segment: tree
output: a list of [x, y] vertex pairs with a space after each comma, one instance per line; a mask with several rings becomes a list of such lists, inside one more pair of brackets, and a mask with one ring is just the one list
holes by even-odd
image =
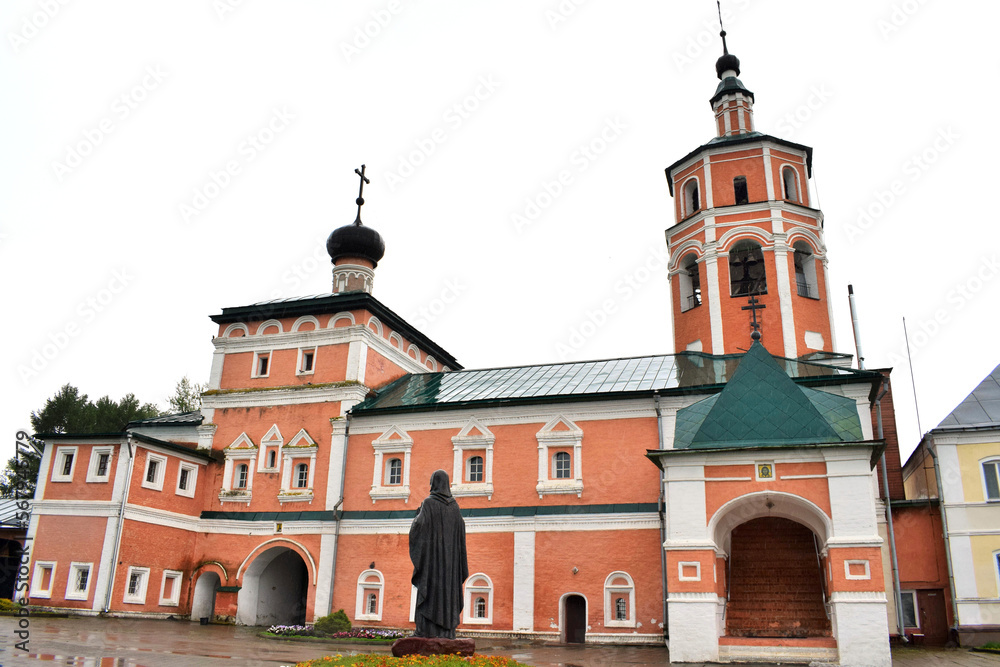
[[201, 405], [201, 394], [206, 390], [206, 385], [197, 383], [192, 383], [186, 375], [177, 384], [175, 390], [175, 394], [168, 399], [170, 405], [171, 411], [176, 413], [191, 412], [200, 409]]
[[[115, 433], [123, 431], [128, 423], [161, 415], [156, 405], [148, 403], [141, 404], [134, 394], [126, 394], [119, 402], [105, 396], [92, 403], [86, 394], [81, 394], [76, 387], [66, 384], [38, 411], [33, 411], [30, 420], [35, 433]], [[22, 453], [9, 460], [0, 475], [0, 497], [13, 497], [16, 490], [19, 497], [33, 497], [40, 457], [25, 453], [22, 447]], [[44, 443], [29, 437], [41, 449]]]

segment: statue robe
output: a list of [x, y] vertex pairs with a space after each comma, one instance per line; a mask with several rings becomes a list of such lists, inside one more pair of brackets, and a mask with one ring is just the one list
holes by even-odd
[[431, 477], [431, 494], [423, 502], [409, 532], [409, 550], [414, 569], [411, 581], [417, 589], [415, 615], [416, 629], [415, 636], [454, 638], [464, 604], [463, 585], [469, 574], [467, 560], [464, 520], [457, 503], [450, 493], [449, 477], [445, 471], [438, 470]]

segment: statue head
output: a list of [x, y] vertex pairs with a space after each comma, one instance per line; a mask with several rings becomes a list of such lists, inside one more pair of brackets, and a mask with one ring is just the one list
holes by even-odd
[[438, 469], [432, 474], [430, 482], [431, 487], [430, 490], [431, 494], [435, 494], [448, 497], [451, 496], [450, 489], [450, 480], [448, 474], [443, 470]]

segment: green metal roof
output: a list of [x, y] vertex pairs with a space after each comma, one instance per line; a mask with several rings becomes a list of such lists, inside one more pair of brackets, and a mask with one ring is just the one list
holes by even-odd
[[[404, 376], [353, 408], [354, 415], [378, 411], [420, 410], [435, 407], [460, 407], [465, 405], [564, 399], [603, 398], [656, 391], [682, 393], [723, 385], [730, 380], [744, 355], [709, 355], [692, 351], [679, 354], [527, 366], [415, 374]], [[861, 380], [871, 382], [879, 374], [778, 357], [770, 362], [784, 375], [797, 381], [823, 384]]]
[[861, 441], [863, 436], [855, 401], [846, 397], [798, 386], [759, 342], [754, 342], [722, 392], [678, 411], [675, 429], [674, 449], [701, 449], [769, 445], [795, 445]]

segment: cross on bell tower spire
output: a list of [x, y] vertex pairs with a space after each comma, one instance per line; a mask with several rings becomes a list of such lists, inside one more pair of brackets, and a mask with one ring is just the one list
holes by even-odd
[[366, 166], [362, 163], [361, 170], [355, 169], [355, 173], [359, 175], [360, 179], [359, 188], [359, 194], [356, 201], [358, 208], [356, 220], [354, 224], [358, 225], [362, 225], [360, 217], [361, 209], [365, 202], [363, 198], [363, 189], [365, 184], [371, 182], [364, 174]]
[[766, 308], [766, 306], [757, 300], [755, 296], [751, 296], [748, 301], [749, 305], [741, 307], [741, 310], [750, 310], [752, 313], [752, 320], [751, 325], [753, 329], [751, 336], [752, 340], [757, 341], [761, 340], [760, 324], [758, 323], [756, 314], [757, 310]]

